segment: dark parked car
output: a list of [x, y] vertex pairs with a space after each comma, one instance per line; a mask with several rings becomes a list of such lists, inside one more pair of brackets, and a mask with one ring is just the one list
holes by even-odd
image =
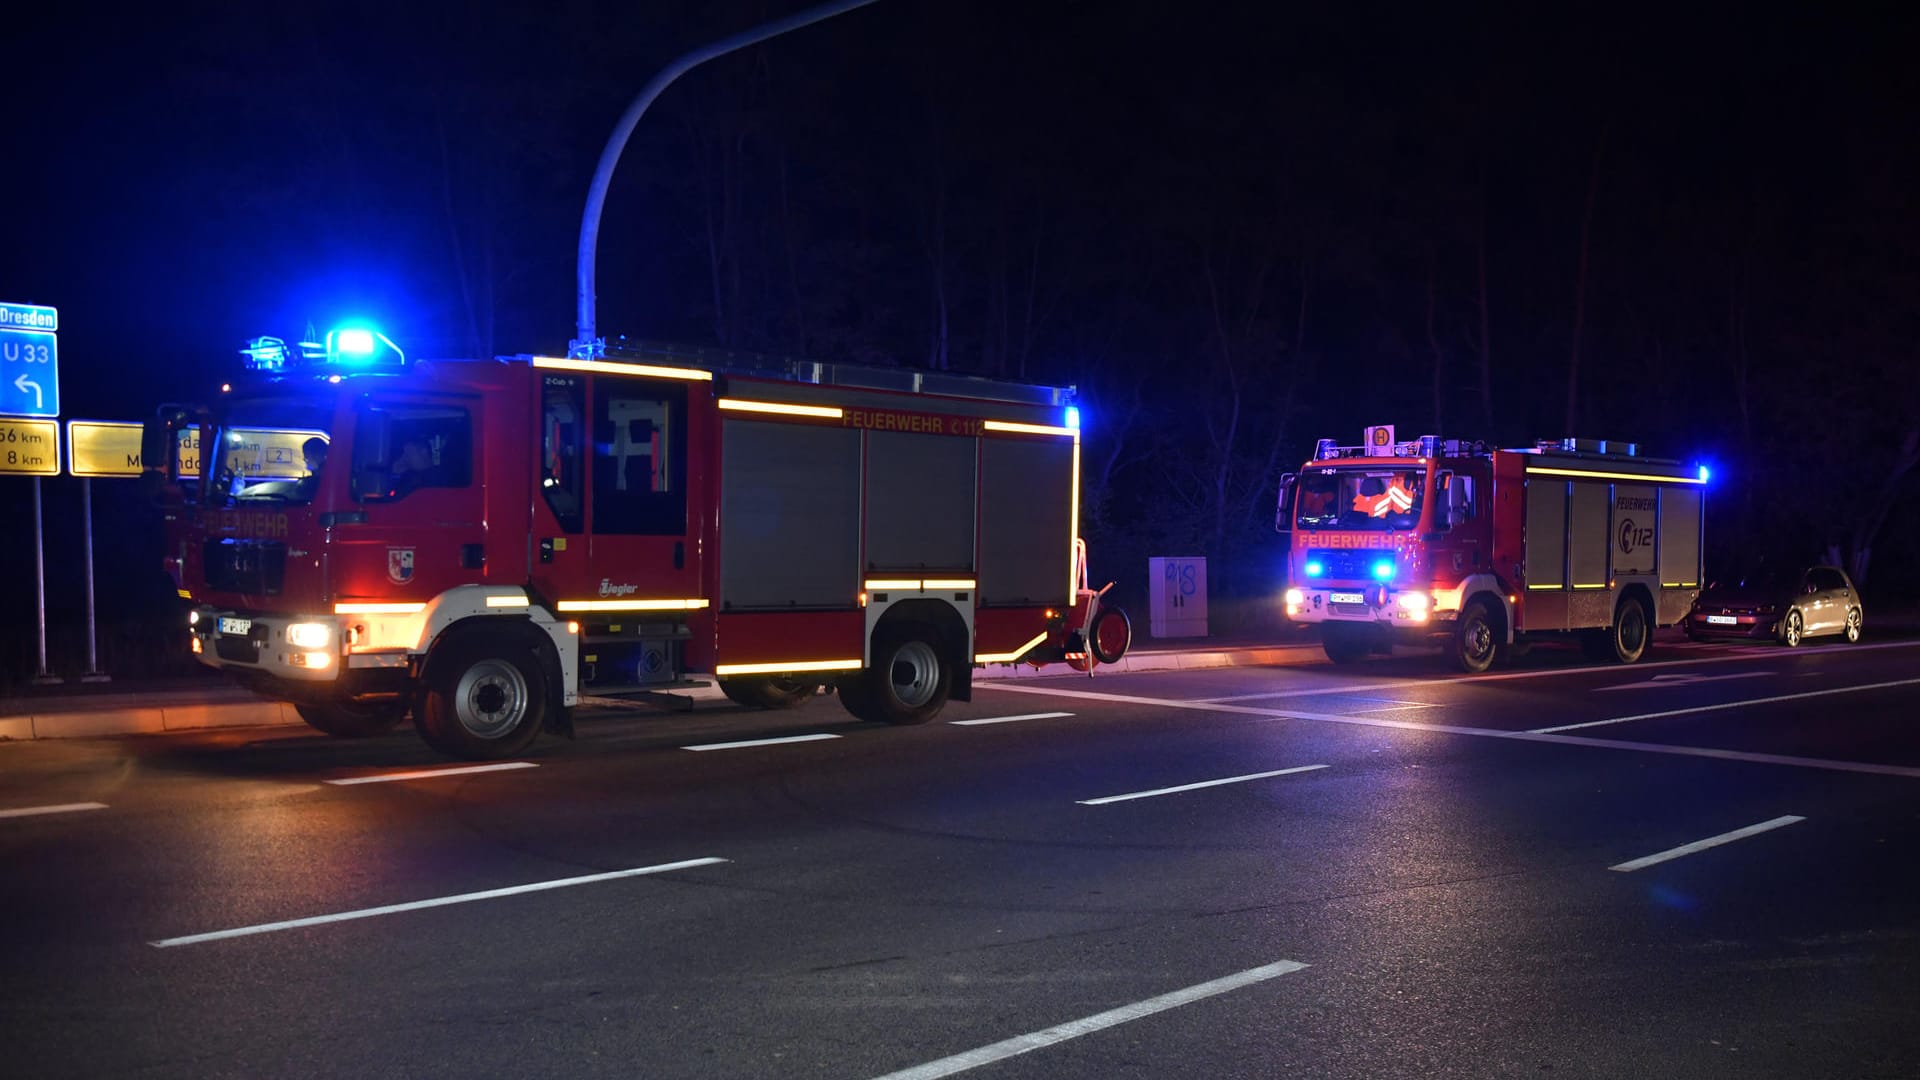
[[1840, 633], [1849, 644], [1860, 641], [1864, 614], [1859, 594], [1843, 570], [1827, 565], [1783, 572], [1757, 572], [1736, 580], [1712, 582], [1696, 601], [1685, 622], [1686, 634], [1693, 640], [1741, 638], [1778, 641], [1796, 647], [1807, 637]]

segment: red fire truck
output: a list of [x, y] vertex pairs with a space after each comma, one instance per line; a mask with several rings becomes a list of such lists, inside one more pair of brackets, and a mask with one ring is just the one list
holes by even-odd
[[1368, 428], [1363, 446], [1339, 446], [1324, 438], [1300, 473], [1282, 477], [1276, 528], [1291, 535], [1285, 607], [1290, 621], [1321, 627], [1325, 652], [1335, 663], [1350, 663], [1400, 641], [1441, 643], [1463, 671], [1484, 672], [1505, 648], [1545, 635], [1577, 635], [1593, 657], [1631, 664], [1643, 655], [1654, 627], [1680, 623], [1700, 590], [1706, 470], [1642, 456], [1636, 444], [1580, 439], [1543, 441], [1530, 448], [1504, 449], [1433, 436], [1395, 442], [1391, 426]]
[[291, 701], [311, 726], [338, 736], [381, 732], [410, 714], [425, 741], [449, 755], [489, 759], [519, 753], [542, 729], [567, 731], [581, 697], [648, 693], [711, 675], [735, 702], [785, 707], [832, 687], [855, 717], [902, 725], [930, 720], [949, 698], [968, 700], [975, 665], [1115, 662], [1131, 637], [1125, 615], [1087, 588], [1077, 530], [1080, 439], [1071, 390], [941, 374], [642, 346], [591, 359], [536, 357], [411, 362], [382, 334], [349, 328], [312, 343], [258, 338], [245, 351], [251, 371], [202, 409], [171, 409], [147, 426], [144, 461], [172, 463], [154, 480], [168, 502], [168, 568], [191, 605], [191, 647], [200, 660], [268, 696]]

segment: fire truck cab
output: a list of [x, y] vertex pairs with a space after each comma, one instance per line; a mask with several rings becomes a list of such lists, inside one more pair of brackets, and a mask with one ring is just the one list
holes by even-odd
[[1282, 477], [1276, 529], [1290, 535], [1285, 613], [1295, 623], [1320, 627], [1327, 656], [1337, 663], [1352, 663], [1397, 641], [1440, 644], [1465, 672], [1484, 672], [1507, 648], [1546, 636], [1576, 636], [1594, 657], [1630, 663], [1643, 656], [1653, 629], [1683, 621], [1700, 588], [1706, 470], [1641, 456], [1638, 445], [1587, 439], [1547, 440], [1527, 448], [1505, 449], [1433, 436], [1396, 442], [1389, 426], [1369, 428], [1360, 447], [1323, 439], [1300, 472]]
[[1077, 537], [1079, 428], [1071, 390], [947, 375], [645, 345], [590, 359], [530, 356], [413, 362], [378, 332], [349, 328], [306, 343], [261, 337], [244, 349], [250, 369], [204, 408], [168, 410], [148, 424], [143, 452], [168, 509], [167, 568], [191, 605], [189, 645], [198, 658], [267, 696], [290, 701], [313, 727], [340, 736], [384, 731], [410, 714], [425, 741], [452, 756], [493, 759], [518, 753], [543, 729], [570, 731], [570, 709], [587, 697], [645, 694], [711, 676], [738, 703], [786, 707], [829, 687], [857, 717], [899, 724], [926, 722], [951, 698], [967, 700], [976, 664], [1117, 661], [1130, 636], [1125, 617], [1088, 589]]

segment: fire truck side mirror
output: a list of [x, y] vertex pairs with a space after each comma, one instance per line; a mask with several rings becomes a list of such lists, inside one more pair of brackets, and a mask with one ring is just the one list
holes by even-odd
[[1289, 512], [1292, 501], [1291, 497], [1298, 478], [1296, 473], [1284, 473], [1280, 478], [1276, 510], [1275, 529], [1277, 533], [1286, 534], [1291, 532], [1291, 517]]

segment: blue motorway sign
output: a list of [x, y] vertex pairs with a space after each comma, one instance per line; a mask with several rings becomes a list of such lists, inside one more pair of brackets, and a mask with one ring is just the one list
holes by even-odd
[[0, 327], [0, 416], [37, 417], [59, 417], [57, 336], [53, 333]]

